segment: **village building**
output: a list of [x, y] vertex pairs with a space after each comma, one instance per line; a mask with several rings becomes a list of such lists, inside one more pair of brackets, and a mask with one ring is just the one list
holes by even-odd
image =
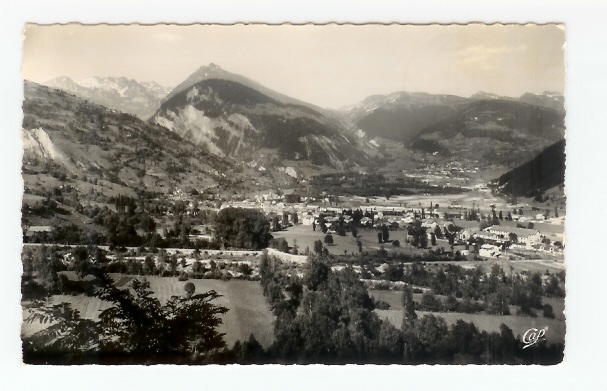
[[485, 257], [489, 257], [493, 258], [495, 257], [499, 257], [501, 254], [498, 247], [493, 245], [487, 244], [483, 244], [479, 250], [479, 256]]

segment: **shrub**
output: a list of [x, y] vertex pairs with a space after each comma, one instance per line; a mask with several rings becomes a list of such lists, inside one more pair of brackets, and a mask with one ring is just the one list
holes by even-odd
[[178, 277], [178, 280], [181, 281], [187, 281], [188, 279], [188, 274], [185, 272], [181, 272]]
[[372, 299], [375, 309], [386, 310], [390, 309], [390, 307], [391, 307], [389, 303], [383, 300], [375, 298], [372, 298]]
[[392, 243], [393, 246], [398, 247], [400, 246], [400, 244], [399, 240], [394, 240]]
[[553, 311], [553, 307], [549, 304], [545, 304], [543, 307], [543, 316], [547, 318], [554, 319], [555, 317], [555, 315]]
[[191, 282], [187, 282], [184, 286], [184, 291], [185, 291], [188, 298], [191, 298], [195, 291], [195, 285]]

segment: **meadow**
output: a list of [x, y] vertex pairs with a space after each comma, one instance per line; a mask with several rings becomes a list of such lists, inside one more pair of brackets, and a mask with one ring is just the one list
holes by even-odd
[[[546, 338], [549, 343], [564, 343], [565, 333], [564, 299], [550, 298], [543, 298], [543, 302], [552, 305], [554, 310], [555, 319], [551, 319], [543, 317], [540, 310], [537, 317], [510, 315], [503, 316], [480, 313], [473, 314], [449, 312], [438, 312], [416, 311], [418, 318], [430, 314], [444, 318], [449, 326], [461, 319], [467, 322], [473, 322], [479, 330], [490, 332], [497, 331], [498, 333], [502, 323], [511, 328], [515, 336], [522, 336], [529, 328], [548, 328], [546, 332]], [[386, 319], [397, 327], [401, 327], [403, 314], [402, 296], [402, 292], [398, 291], [382, 291], [370, 290], [369, 293], [372, 297], [385, 301], [390, 305], [390, 309], [386, 310], [374, 310], [382, 319]], [[419, 303], [421, 300], [421, 294], [413, 294], [414, 300]], [[516, 314], [516, 307], [511, 305], [511, 313]], [[437, 296], [443, 299], [444, 296]]]

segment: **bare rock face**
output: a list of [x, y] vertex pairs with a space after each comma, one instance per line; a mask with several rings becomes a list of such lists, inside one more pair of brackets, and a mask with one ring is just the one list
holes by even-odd
[[[361, 166], [367, 163], [368, 157], [361, 147], [361, 140], [347, 133], [340, 121], [312, 108], [308, 105], [291, 103], [295, 100], [270, 91], [248, 80], [246, 85], [233, 80], [205, 78], [211, 74], [221, 76], [223, 71], [216, 67], [202, 68], [182, 84], [190, 86], [176, 93], [171, 93], [150, 120], [169, 129], [198, 144], [202, 145], [210, 152], [219, 156], [233, 158], [239, 161], [251, 161], [259, 150], [273, 150], [279, 160], [309, 161], [314, 165], [332, 167], [338, 169]], [[189, 85], [200, 78], [204, 80]], [[229, 79], [240, 79], [231, 75]], [[181, 89], [180, 84], [174, 92]]]

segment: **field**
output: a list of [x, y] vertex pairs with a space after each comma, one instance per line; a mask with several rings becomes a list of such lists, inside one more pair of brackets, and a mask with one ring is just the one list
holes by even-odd
[[[195, 285], [197, 293], [214, 290], [222, 296], [215, 303], [226, 307], [230, 310], [223, 316], [223, 323], [218, 330], [226, 334], [224, 338], [230, 348], [237, 340], [246, 340], [252, 332], [258, 341], [265, 347], [269, 346], [273, 341], [273, 316], [267, 304], [259, 283], [252, 281], [232, 280], [228, 281], [204, 279], [205, 280], [189, 280]], [[82, 317], [96, 320], [100, 311], [108, 308], [109, 304], [98, 299], [81, 295], [75, 296], [59, 295], [54, 297], [54, 302], [70, 302], [74, 308], [80, 310]], [[173, 277], [146, 276], [156, 297], [164, 304], [172, 295], [184, 296], [183, 287], [184, 283]], [[22, 323], [22, 336], [29, 336], [42, 329], [45, 325]], [[123, 285], [127, 283], [130, 276], [122, 276], [114, 275], [118, 284]]]
[[[330, 253], [338, 255], [343, 255], [345, 250], [349, 254], [358, 254], [358, 249], [357, 240], [361, 240], [363, 252], [376, 252], [380, 247], [377, 237], [378, 229], [359, 229], [357, 238], [354, 238], [349, 231], [344, 237], [332, 233], [334, 243], [328, 246], [323, 243]], [[300, 254], [308, 247], [312, 253], [314, 250], [314, 242], [318, 240], [323, 241], [325, 236], [319, 228], [314, 232], [311, 225], [296, 225], [285, 230], [271, 233], [276, 238], [285, 238], [291, 248], [296, 238]], [[407, 249], [404, 244], [405, 230], [390, 231], [390, 240], [399, 240], [401, 243], [401, 247], [395, 247], [388, 243], [384, 243], [384, 248], [390, 252], [397, 252], [401, 253], [408, 252], [413, 252], [422, 253], [422, 250]]]
[[[473, 268], [480, 265], [485, 272], [490, 272], [492, 265], [498, 264], [507, 274], [511, 269], [515, 274], [524, 271], [543, 273], [547, 270], [552, 273], [557, 273], [565, 269], [562, 254], [550, 254], [536, 253], [535, 255], [544, 259], [533, 260], [529, 259], [510, 261], [507, 257], [503, 258], [478, 261], [468, 260], [470, 261], [453, 262], [465, 268]], [[272, 233], [275, 238], [285, 238], [292, 248], [295, 239], [300, 253], [304, 252], [307, 246], [313, 252], [315, 240], [324, 240], [325, 235], [318, 228], [315, 232], [310, 225], [296, 225], [285, 230]], [[345, 250], [349, 254], [358, 254], [357, 239], [353, 237], [349, 232], [345, 237], [333, 234], [334, 244], [325, 246], [331, 254], [343, 255]], [[390, 239], [398, 240], [402, 243], [400, 247], [395, 247], [388, 243], [384, 244], [384, 248], [389, 252], [401, 253], [424, 254], [427, 250], [414, 249], [404, 243], [405, 235], [405, 230], [390, 231]], [[381, 247], [377, 241], [377, 229], [358, 229], [358, 240], [362, 242], [363, 252], [373, 253]], [[450, 245], [444, 240], [438, 240], [436, 248], [441, 246], [448, 249]], [[455, 246], [455, 251], [464, 249], [464, 246]]]
[[[564, 343], [565, 331], [564, 299], [548, 298], [544, 298], [543, 301], [553, 306], [555, 315], [555, 319], [544, 318], [540, 312], [536, 318], [525, 316], [521, 316], [511, 315], [505, 316], [482, 314], [473, 314], [446, 312], [440, 312], [434, 313], [423, 311], [417, 311], [418, 317], [422, 317], [427, 314], [433, 314], [444, 318], [446, 322], [450, 325], [461, 319], [468, 322], [472, 322], [480, 329], [488, 332], [499, 331], [500, 325], [503, 323], [512, 329], [515, 336], [522, 336], [529, 328], [542, 328], [547, 327], [546, 338], [549, 343]], [[402, 301], [402, 292], [394, 291], [369, 291], [370, 295], [373, 297], [382, 299], [390, 304], [390, 309], [386, 310], [376, 310], [376, 313], [383, 319], [387, 319], [397, 327], [401, 327], [402, 323], [403, 310]], [[414, 294], [414, 301], [419, 302], [421, 298], [421, 294]], [[511, 307], [511, 312], [515, 313], [517, 307]]]

